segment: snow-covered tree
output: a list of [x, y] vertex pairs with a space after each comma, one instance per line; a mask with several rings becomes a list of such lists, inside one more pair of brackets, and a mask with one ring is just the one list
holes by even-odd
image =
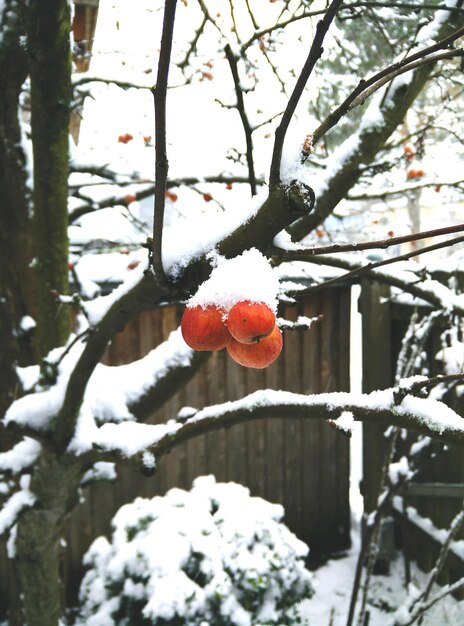
[[[427, 303], [433, 311], [447, 311], [460, 318], [464, 310], [462, 295], [429, 276], [423, 268], [406, 267], [400, 272], [383, 269], [389, 259], [373, 263], [338, 253], [360, 249], [342, 238], [326, 249], [315, 248], [312, 234], [359, 186], [372, 181], [367, 198], [400, 192], [390, 165], [395, 159], [404, 165], [411, 153], [402, 126], [418, 97], [427, 104], [428, 118], [435, 102], [445, 115], [462, 86], [459, 68], [464, 15], [460, 1], [433, 8], [410, 2], [399, 15], [405, 27], [386, 28], [397, 14], [335, 0], [326, 8], [315, 8], [307, 1], [270, 2], [264, 11], [259, 2], [197, 3], [156, 2], [154, 9], [161, 49], [151, 40], [157, 79], [150, 78], [150, 67], [138, 81], [132, 76], [72, 76], [71, 8], [67, 0], [0, 0], [0, 176], [2, 195], [0, 215], [0, 340], [1, 487], [0, 534], [8, 534], [8, 548], [20, 586], [21, 607], [10, 623], [32, 626], [56, 626], [63, 615], [59, 584], [59, 552], [63, 520], [79, 502], [79, 487], [92, 471], [95, 478], [109, 475], [114, 464], [132, 462], [149, 468], [176, 444], [211, 430], [263, 417], [297, 416], [306, 419], [335, 419], [349, 411], [355, 419], [390, 424], [453, 444], [464, 444], [464, 421], [448, 404], [429, 393], [440, 383], [455, 383], [460, 373], [438, 380], [400, 378], [396, 387], [361, 396], [349, 393], [304, 395], [263, 390], [232, 403], [185, 412], [164, 425], [146, 425], [145, 420], [192, 377], [210, 353], [189, 349], [178, 330], [143, 359], [122, 367], [106, 367], [99, 363], [111, 339], [135, 314], [162, 304], [184, 302], [196, 294], [204, 306], [217, 296], [217, 275], [255, 254], [264, 270], [248, 277], [265, 290], [260, 302], [294, 296], [300, 285], [261, 280], [261, 275], [274, 276], [271, 264], [295, 261], [330, 265], [386, 283]], [[104, 82], [124, 88], [137, 84], [155, 99], [155, 133], [143, 143], [155, 143], [156, 153], [151, 179], [113, 168], [111, 154], [96, 164], [69, 158], [70, 112], [81, 107], [86, 95], [98, 100], [98, 84]], [[107, 206], [126, 206], [148, 197], [154, 198], [153, 233], [138, 250], [136, 266], [127, 280], [103, 297], [88, 289], [71, 263], [71, 276], [80, 294], [69, 295], [68, 225]], [[239, 115], [246, 149], [239, 142], [229, 146], [230, 173], [201, 171], [201, 148], [182, 135], [176, 149], [196, 174], [169, 177], [166, 131], [166, 95], [203, 81], [210, 81], [212, 58], [230, 73], [232, 103], [222, 102], [223, 109]], [[342, 72], [350, 76], [343, 96], [335, 86], [329, 114], [320, 120], [306, 113], [315, 107], [315, 92], [334, 78], [330, 67], [317, 75], [313, 71], [325, 49], [336, 55], [330, 33], [343, 44], [349, 62]], [[231, 204], [201, 220], [201, 211], [179, 209], [180, 218], [175, 220], [173, 188], [199, 191], [208, 207], [213, 196], [201, 187], [207, 182], [232, 185], [239, 211]], [[354, 19], [365, 28], [374, 20], [392, 51], [386, 64], [383, 51], [369, 55], [370, 38], [344, 37], [344, 23]], [[330, 131], [351, 113], [361, 111], [348, 133], [345, 127], [330, 150]], [[421, 237], [416, 234], [363, 244], [364, 248], [382, 248]], [[222, 303], [227, 307], [249, 295], [232, 283]], [[304, 53], [300, 66], [282, 61], [291, 44]], [[173, 38], [177, 21], [191, 26], [191, 37]], [[97, 198], [88, 191], [95, 182], [106, 183], [106, 193]], [[414, 132], [425, 138], [427, 122], [413, 118]], [[438, 180], [426, 183], [460, 189], [460, 180]], [[193, 133], [196, 122], [185, 98], [182, 105]], [[293, 127], [298, 106], [307, 128]], [[275, 100], [259, 90], [268, 83], [275, 92]], [[443, 145], [456, 135], [441, 128]], [[454, 225], [441, 233], [459, 232], [463, 227]], [[131, 140], [130, 132], [119, 141], [123, 145]], [[73, 326], [72, 307], [80, 310]], [[250, 203], [242, 189], [256, 196]], [[364, 52], [357, 63], [356, 46]]]

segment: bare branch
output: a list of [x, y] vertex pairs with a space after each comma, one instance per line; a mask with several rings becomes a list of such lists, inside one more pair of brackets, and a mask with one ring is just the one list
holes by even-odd
[[457, 180], [452, 182], [442, 181], [427, 182], [421, 183], [411, 184], [406, 187], [387, 190], [375, 193], [357, 194], [348, 194], [347, 199], [351, 201], [359, 201], [381, 199], [383, 200], [392, 197], [399, 196], [403, 196], [411, 192], [428, 188], [434, 188], [437, 192], [443, 187], [449, 187], [464, 191], [464, 179], [462, 180]]
[[155, 109], [156, 147], [155, 182], [153, 230], [152, 257], [153, 268], [158, 282], [162, 285], [166, 286], [168, 282], [164, 270], [162, 259], [162, 240], [164, 220], [165, 196], [168, 171], [168, 162], [166, 148], [166, 101], [168, 77], [177, 0], [166, 0], [164, 16], [156, 86], [153, 92]]
[[[136, 184], [144, 186], [141, 190], [129, 193], [116, 194], [95, 202], [81, 193], [75, 193], [73, 197], [78, 197], [84, 200], [82, 204], [74, 207], [69, 213], [69, 220], [71, 224], [82, 216], [99, 210], [104, 208], [118, 206], [127, 206], [132, 202], [141, 200], [152, 196], [155, 192], [155, 185], [154, 181], [135, 179], [135, 178], [126, 182], [116, 182], [119, 187]], [[206, 183], [216, 183], [228, 185], [237, 184], [250, 184], [250, 179], [245, 176], [237, 176], [224, 174], [201, 177], [185, 177], [167, 180], [166, 189], [185, 186], [191, 187]], [[112, 176], [117, 180], [118, 174], [112, 172], [108, 170], [105, 175], [109, 178]], [[255, 184], [261, 186], [266, 182], [261, 178], [255, 178]], [[98, 175], [99, 168], [96, 168], [95, 173]], [[88, 171], [92, 173], [89, 169], [80, 171]]]
[[[446, 10], [451, 12], [460, 13], [464, 11], [463, 7], [453, 7], [445, 5], [438, 5], [427, 4], [417, 5], [409, 3], [395, 2], [365, 2], [361, 1], [359, 2], [345, 3], [340, 10], [345, 12], [358, 8], [366, 7], [379, 8], [385, 7], [390, 8], [395, 8], [418, 11], [429, 10], [435, 11], [442, 10]], [[281, 30], [290, 24], [300, 20], [320, 15], [326, 13], [324, 8], [319, 10], [307, 11], [300, 14], [296, 14], [285, 20], [278, 21], [270, 27], [258, 30], [245, 42], [241, 46], [241, 53], [245, 52], [254, 42], [258, 40], [264, 35], [271, 34], [277, 30]]]
[[237, 60], [231, 49], [230, 45], [226, 45], [225, 50], [226, 55], [232, 74], [237, 100], [237, 107], [242, 123], [245, 135], [246, 143], [246, 157], [248, 169], [251, 192], [252, 196], [256, 195], [256, 189], [257, 191], [253, 155], [253, 145], [252, 134], [253, 130], [249, 122], [245, 106], [243, 95], [243, 90], [240, 83]]
[[[416, 233], [408, 235], [393, 237], [387, 239], [351, 244], [336, 244], [329, 246], [309, 248], [304, 248], [304, 253], [315, 256], [320, 255], [375, 249], [386, 249], [393, 246], [408, 242], [412, 242], [427, 238], [446, 235], [464, 231], [464, 223], [458, 225]], [[293, 253], [299, 254], [297, 250], [286, 250], [275, 247], [272, 254], [290, 261]]]
[[275, 139], [270, 172], [270, 187], [276, 187], [280, 182], [280, 168], [284, 142], [289, 125], [304, 89], [316, 63], [322, 54], [323, 50], [322, 45], [326, 34], [336, 14], [342, 3], [342, 0], [333, 0], [322, 20], [318, 23], [315, 36], [305, 63], [302, 69], [283, 115], [282, 119], [276, 130]]
[[[345, 274], [308, 288], [297, 292], [300, 295], [314, 292], [322, 288], [348, 280], [361, 275], [374, 278], [380, 282], [397, 287], [429, 303], [436, 308], [445, 308], [451, 306], [459, 315], [464, 315], [464, 305], [455, 297], [452, 302], [445, 303], [440, 295], [433, 290], [424, 288], [418, 283], [421, 279], [417, 277], [417, 283], [410, 283], [390, 273], [384, 273], [376, 271], [384, 266], [401, 261], [404, 261], [424, 253], [451, 246], [464, 241], [464, 236], [426, 247], [396, 257], [385, 259], [381, 261], [364, 264], [358, 261], [350, 261], [331, 256], [315, 257], [310, 254], [306, 255], [302, 252], [289, 252], [289, 258], [281, 260], [299, 260], [346, 269], [350, 270]], [[452, 297], [452, 292], [448, 290], [448, 297]], [[436, 288], [441, 285], [436, 281]]]

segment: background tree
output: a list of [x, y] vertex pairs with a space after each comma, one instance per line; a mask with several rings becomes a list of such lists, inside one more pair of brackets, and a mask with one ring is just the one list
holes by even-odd
[[[59, 553], [63, 520], [79, 502], [79, 487], [86, 472], [99, 461], [148, 465], [178, 443], [214, 429], [259, 417], [298, 416], [309, 419], [335, 417], [349, 410], [355, 418], [409, 428], [453, 444], [464, 442], [463, 420], [443, 402], [422, 398], [422, 404], [406, 408], [405, 399], [423, 391], [423, 386], [400, 381], [380, 402], [370, 403], [351, 394], [308, 396], [305, 402], [301, 398], [269, 393], [267, 403], [257, 403], [254, 396], [232, 405], [218, 406], [214, 414], [201, 409], [191, 419], [174, 421], [161, 428], [142, 423], [192, 376], [209, 355], [194, 352], [173, 335], [164, 346], [163, 368], [149, 372], [124, 398], [127, 421], [111, 405], [111, 397], [101, 396], [100, 411], [93, 405], [88, 386], [110, 340], [136, 313], [166, 303], [183, 302], [212, 274], [211, 259], [200, 244], [170, 265], [162, 251], [167, 191], [196, 181], [168, 179], [165, 108], [176, 0], [166, 0], [154, 92], [157, 142], [153, 185], [144, 181], [134, 195], [136, 199], [154, 196], [153, 236], [148, 241], [144, 260], [134, 272], [132, 279], [108, 295], [84, 303], [79, 296], [68, 298], [68, 221], [114, 203], [131, 204], [120, 174], [102, 165], [71, 164], [74, 172], [97, 174], [114, 185], [111, 195], [97, 203], [69, 183], [68, 134], [73, 96], [81, 99], [79, 91], [88, 79], [71, 80], [70, 6], [64, 0], [6, 0], [0, 4], [0, 22], [4, 33], [0, 42], [0, 177], [2, 183], [1, 221], [2, 416], [0, 427], [5, 452], [0, 456], [3, 508], [0, 514], [0, 532], [10, 534], [10, 547], [22, 595], [22, 606], [11, 616], [12, 625], [52, 626], [60, 622]], [[238, 175], [228, 176], [221, 171], [210, 179], [219, 182], [247, 184], [252, 196], [263, 181], [255, 166], [253, 143], [257, 127], [251, 125], [242, 72], [253, 80], [250, 92], [258, 90], [261, 67], [252, 58], [258, 53], [263, 55], [273, 80], [286, 92], [283, 116], [277, 118], [272, 154], [268, 154], [267, 196], [228, 230], [219, 229], [210, 247], [229, 260], [254, 247], [276, 263], [296, 259], [339, 266], [386, 282], [428, 302], [435, 310], [448, 309], [451, 303], [456, 316], [464, 311], [462, 301], [453, 290], [427, 279], [422, 285], [412, 271], [406, 278], [381, 269], [382, 263], [368, 265], [336, 257], [339, 249], [324, 250], [323, 261], [308, 242], [296, 251], [285, 230], [295, 242], [303, 240], [332, 213], [355, 185], [374, 171], [382, 170], [383, 149], [402, 155], [401, 139], [391, 138], [424, 88], [433, 89], [437, 67], [447, 64], [446, 80], [454, 82], [462, 50], [455, 45], [462, 33], [460, 3], [421, 15], [413, 46], [405, 28], [404, 47], [394, 50], [401, 60], [364, 69], [354, 68], [355, 86], [324, 119], [316, 120], [297, 146], [283, 145], [308, 80], [323, 52], [327, 31], [333, 26], [341, 1], [336, 0], [325, 11], [315, 10], [305, 2], [284, 3], [270, 26], [260, 27], [251, 3], [231, 3], [232, 31], [226, 29], [205, 1], [197, 4], [199, 22], [188, 45], [173, 50], [185, 56], [176, 62], [187, 85], [197, 76], [203, 36], [214, 31], [217, 41], [212, 49], [222, 57], [225, 53], [245, 138], [244, 160], [237, 149]], [[282, 36], [303, 19], [319, 18], [312, 43], [306, 35], [301, 45], [308, 47], [301, 72], [290, 82], [275, 60]], [[313, 154], [313, 147], [353, 108], [369, 98], [355, 129], [324, 160]], [[241, 38], [234, 11], [245, 6], [252, 35]], [[79, 306], [78, 327], [71, 333], [70, 303]], [[394, 49], [403, 45], [403, 38], [381, 28]], [[111, 372], [104, 388], [112, 390], [117, 370]], [[342, 9], [361, 13], [357, 21], [364, 19], [363, 6]], [[128, 433], [141, 443], [127, 448]], [[370, 244], [371, 247], [386, 247], [399, 240]], [[71, 189], [74, 201], [68, 215], [68, 190]], [[26, 146], [32, 145], [32, 161], [29, 164]], [[36, 364], [25, 371], [17, 367]], [[30, 128], [24, 118], [30, 112]]]

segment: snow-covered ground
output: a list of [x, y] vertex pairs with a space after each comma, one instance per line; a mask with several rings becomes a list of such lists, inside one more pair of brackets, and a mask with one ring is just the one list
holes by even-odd
[[[353, 548], [342, 558], [331, 560], [314, 572], [313, 584], [315, 591], [314, 597], [301, 605], [301, 614], [309, 619], [311, 626], [346, 626], [355, 569], [359, 547], [359, 525], [356, 524], [352, 534]], [[404, 586], [404, 567], [401, 554], [398, 553], [393, 561], [388, 575], [374, 575], [372, 579], [367, 609], [370, 615], [369, 626], [389, 626], [392, 622], [394, 613], [403, 603], [406, 597], [406, 590]], [[460, 602], [451, 596], [447, 596], [432, 607], [425, 615], [421, 626], [464, 626], [464, 602]], [[425, 587], [428, 575], [417, 568], [413, 562], [411, 570], [413, 584], [419, 590]], [[438, 592], [440, 588], [436, 586], [434, 591]]]

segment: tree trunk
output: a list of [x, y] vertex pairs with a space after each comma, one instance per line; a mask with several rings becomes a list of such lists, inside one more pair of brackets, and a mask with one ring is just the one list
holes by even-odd
[[30, 257], [30, 225], [25, 160], [18, 114], [18, 100], [20, 91], [27, 74], [26, 57], [19, 44], [19, 37], [22, 31], [19, 17], [11, 11], [7, 25], [6, 17], [0, 16], [0, 29], [5, 32], [0, 47], [0, 250], [0, 344], [2, 348], [0, 352], [0, 415], [2, 415], [13, 399], [17, 380], [15, 369], [16, 364], [29, 364], [32, 357], [32, 350], [25, 333], [21, 336], [19, 325], [21, 319], [30, 309], [30, 282], [28, 278]]
[[37, 499], [35, 506], [25, 511], [20, 518], [17, 528], [15, 564], [23, 595], [24, 620], [27, 626], [58, 626], [63, 610], [61, 602], [60, 559], [60, 543], [62, 524], [66, 516], [77, 502], [78, 487], [81, 475], [80, 465], [71, 457], [67, 460], [48, 451], [44, 451], [31, 482], [31, 489]]
[[33, 204], [34, 236], [34, 255], [33, 266], [36, 278], [38, 304], [36, 342], [39, 355], [44, 356], [53, 348], [64, 343], [68, 336], [70, 328], [69, 311], [58, 302], [56, 295], [68, 292], [68, 213], [67, 209], [69, 160], [69, 136], [71, 89], [70, 12], [68, 0], [30, 0], [26, 10], [27, 47], [31, 85], [31, 127], [33, 146], [34, 174]]

